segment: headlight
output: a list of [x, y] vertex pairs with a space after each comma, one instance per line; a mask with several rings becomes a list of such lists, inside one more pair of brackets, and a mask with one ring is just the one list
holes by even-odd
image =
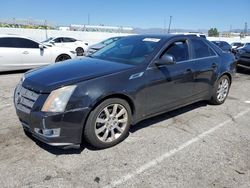
[[70, 98], [76, 87], [76, 85], [71, 85], [73, 86], [69, 86], [63, 87], [59, 89], [52, 91], [50, 95], [49, 95], [44, 104], [41, 111], [46, 112], [64, 112], [67, 104]]

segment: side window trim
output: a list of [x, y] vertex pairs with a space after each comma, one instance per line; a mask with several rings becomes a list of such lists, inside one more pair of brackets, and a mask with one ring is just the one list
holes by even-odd
[[219, 56], [217, 55], [213, 56], [211, 56], [199, 58], [190, 59], [185, 61], [180, 62], [182, 61], [178, 62], [179, 63], [182, 62], [180, 63], [190, 61], [191, 62], [192, 61], [205, 59], [209, 59], [214, 58]]

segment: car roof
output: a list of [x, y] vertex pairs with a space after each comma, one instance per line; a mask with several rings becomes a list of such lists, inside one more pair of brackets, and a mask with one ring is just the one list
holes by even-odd
[[48, 38], [54, 38], [52, 39], [59, 38], [72, 38], [78, 40], [76, 38], [69, 36], [52, 36]]
[[29, 38], [27, 37], [15, 34], [0, 34], [0, 37], [11, 37], [24, 38]]
[[206, 40], [206, 39], [199, 37], [195, 35], [191, 35], [179, 34], [144, 34], [142, 35], [133, 35], [127, 36], [125, 37], [145, 38], [157, 38], [163, 40], [167, 40], [171, 38], [177, 38], [177, 39], [182, 37], [185, 38], [194, 38], [202, 40]]

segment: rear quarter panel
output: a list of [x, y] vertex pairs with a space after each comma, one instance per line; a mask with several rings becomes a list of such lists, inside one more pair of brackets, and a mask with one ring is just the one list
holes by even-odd
[[221, 55], [221, 62], [219, 72], [220, 70], [220, 75], [222, 75], [226, 73], [228, 73], [232, 76], [230, 77], [233, 78], [236, 72], [236, 60], [233, 54], [231, 53], [222, 52]]

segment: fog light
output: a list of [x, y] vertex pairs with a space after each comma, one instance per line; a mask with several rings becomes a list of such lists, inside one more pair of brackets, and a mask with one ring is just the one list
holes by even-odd
[[52, 129], [43, 129], [35, 128], [34, 130], [36, 133], [45, 137], [56, 137], [60, 136], [60, 128]]
[[46, 136], [50, 136], [53, 135], [53, 130], [51, 129], [43, 129], [42, 132], [42, 134]]

